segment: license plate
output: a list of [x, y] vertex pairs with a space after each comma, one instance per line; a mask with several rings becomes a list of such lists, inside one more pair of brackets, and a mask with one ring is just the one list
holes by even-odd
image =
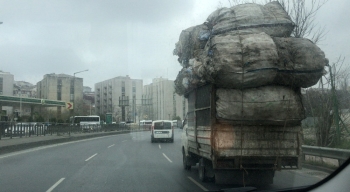
[[169, 132], [163, 131], [165, 132], [161, 131], [156, 131], [155, 133], [158, 134], [167, 133]]

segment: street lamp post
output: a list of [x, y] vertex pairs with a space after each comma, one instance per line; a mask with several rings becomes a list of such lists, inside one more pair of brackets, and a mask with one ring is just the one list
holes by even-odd
[[[75, 95], [75, 76], [76, 74], [88, 71], [88, 69], [85, 70], [81, 71], [79, 71], [74, 73], [73, 84], [73, 90], [72, 88], [73, 92], [72, 99], [71, 99], [74, 105]], [[73, 114], [74, 112], [74, 108], [76, 107], [73, 107], [72, 112]]]
[[[75, 72], [74, 75], [72, 88], [73, 94], [71, 92], [71, 98], [72, 96], [71, 100], [73, 103], [73, 109], [71, 109], [71, 116], [75, 115], [74, 114], [75, 105], [74, 107], [75, 90], [75, 74], [81, 73], [89, 70], [87, 68], [86, 70]], [[69, 127], [69, 137], [70, 135], [70, 125]]]
[[21, 89], [21, 85], [20, 87], [19, 91], [20, 89], [19, 95], [20, 93], [20, 117], [22, 117], [22, 99], [21, 94], [22, 90]]

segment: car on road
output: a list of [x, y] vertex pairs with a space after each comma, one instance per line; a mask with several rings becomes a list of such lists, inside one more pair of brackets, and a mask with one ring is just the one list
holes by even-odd
[[162, 140], [166, 140], [172, 142], [174, 142], [174, 131], [173, 122], [169, 120], [157, 120], [152, 122], [151, 133], [151, 141], [152, 143], [156, 141]]

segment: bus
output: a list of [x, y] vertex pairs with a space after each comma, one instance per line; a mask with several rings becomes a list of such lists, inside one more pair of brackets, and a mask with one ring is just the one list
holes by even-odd
[[151, 130], [152, 122], [152, 120], [141, 120], [139, 123], [139, 128], [149, 130]]
[[82, 132], [92, 132], [99, 131], [101, 128], [100, 121], [100, 117], [95, 115], [90, 115], [92, 116], [74, 116], [70, 118], [71, 125], [76, 126], [80, 126]]

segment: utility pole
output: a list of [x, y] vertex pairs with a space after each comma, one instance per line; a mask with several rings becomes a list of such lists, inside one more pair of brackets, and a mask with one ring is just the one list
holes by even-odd
[[336, 96], [335, 84], [334, 79], [332, 72], [332, 68], [333, 67], [329, 66], [329, 69], [331, 81], [332, 96], [333, 102], [333, 113], [334, 121], [336, 128], [336, 132], [335, 143], [336, 145], [340, 143], [340, 134], [339, 119], [338, 102]]
[[124, 95], [124, 94], [120, 97], [119, 98], [119, 107], [123, 108], [122, 109], [122, 121], [126, 122], [125, 121], [125, 107], [128, 106], [129, 106], [129, 97]]

